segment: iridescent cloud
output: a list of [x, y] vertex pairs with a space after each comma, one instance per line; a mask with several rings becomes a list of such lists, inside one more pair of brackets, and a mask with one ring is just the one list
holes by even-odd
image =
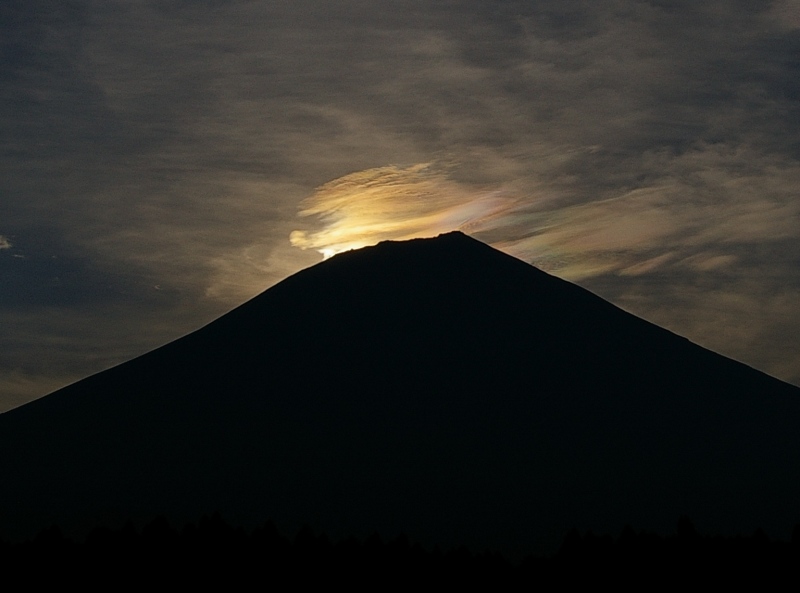
[[[706, 272], [731, 265], [738, 259], [723, 247], [731, 241], [760, 241], [792, 232], [786, 226], [796, 219], [795, 204], [762, 198], [743, 201], [730, 196], [722, 214], [717, 206], [712, 225], [700, 192], [685, 183], [673, 181], [627, 191], [615, 197], [574, 205], [560, 205], [548, 195], [521, 195], [505, 189], [478, 189], [450, 179], [445, 172], [431, 164], [419, 164], [407, 167], [387, 166], [353, 173], [323, 185], [301, 204], [300, 216], [316, 219], [316, 228], [291, 232], [292, 246], [316, 250], [326, 256], [384, 241], [428, 237], [454, 230], [464, 230], [506, 252], [568, 280], [576, 281], [604, 274], [637, 276], [676, 266]], [[752, 190], [746, 179], [739, 182], [741, 192]]]
[[514, 200], [500, 191], [482, 191], [467, 187], [449, 178], [429, 164], [418, 164], [407, 167], [387, 166], [353, 173], [332, 181], [318, 188], [313, 195], [302, 202], [300, 215], [304, 217], [316, 217], [322, 226], [316, 230], [296, 230], [290, 234], [291, 245], [305, 249], [316, 249], [326, 258], [340, 252], [375, 244], [384, 240], [401, 240], [433, 236], [453, 230], [467, 230], [473, 232], [490, 229], [515, 208]]
[[[325, 184], [301, 204], [300, 216], [317, 218], [318, 226], [315, 230], [296, 230], [289, 236], [293, 246], [319, 251], [326, 258], [340, 252], [375, 244], [381, 241], [428, 237], [455, 230], [485, 235], [493, 246], [559, 275], [574, 280], [607, 272], [626, 270], [632, 275], [656, 267], [672, 258], [657, 256], [639, 271], [644, 258], [629, 254], [657, 248], [667, 236], [676, 232], [683, 225], [659, 205], [663, 197], [658, 188], [630, 192], [617, 198], [571, 207], [554, 207], [545, 197], [527, 196], [522, 199], [504, 190], [475, 189], [455, 181], [431, 164], [419, 164], [407, 167], [387, 166], [353, 173]], [[503, 229], [497, 235], [513, 239], [492, 240], [490, 230]]]

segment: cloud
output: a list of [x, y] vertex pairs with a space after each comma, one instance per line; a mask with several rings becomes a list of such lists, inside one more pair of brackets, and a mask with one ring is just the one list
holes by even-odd
[[767, 18], [774, 24], [782, 28], [790, 30], [800, 29], [800, 0], [773, 0], [770, 8], [767, 14]]
[[515, 206], [513, 200], [501, 191], [480, 191], [455, 182], [429, 164], [418, 164], [405, 167], [389, 166], [352, 173], [319, 187], [314, 194], [301, 203], [300, 216], [316, 218], [323, 227], [312, 231], [295, 230], [290, 237], [292, 245], [305, 249], [312, 248], [329, 257], [339, 252], [371, 245], [383, 240], [400, 240], [433, 236], [453, 230], [469, 230], [476, 233], [489, 228]]
[[[782, 248], [797, 253], [797, 230], [800, 223], [800, 201], [796, 199], [800, 176], [800, 164], [793, 160], [762, 154], [745, 147], [730, 147], [723, 144], [709, 145], [700, 143], [678, 155], [655, 153], [641, 155], [639, 171], [649, 176], [651, 185], [624, 192], [620, 195], [576, 205], [569, 205], [532, 212], [525, 221], [514, 221], [519, 237], [507, 239], [497, 245], [513, 254], [573, 280], [614, 272], [623, 275], [653, 273], [667, 266], [684, 265], [693, 258], [695, 272], [735, 261], [741, 249], [782, 243]], [[760, 265], [779, 266], [778, 260], [774, 260]]]
[[[800, 369], [796, 363], [800, 354], [800, 345], [795, 337], [800, 318], [796, 305], [796, 296], [800, 286], [800, 277], [797, 273], [776, 279], [771, 269], [754, 270], [754, 258], [747, 262], [747, 255], [743, 254], [737, 261], [725, 261], [722, 266], [703, 267], [704, 260], [694, 259], [672, 268], [662, 268], [659, 274], [627, 277], [624, 285], [609, 277], [596, 277], [585, 283], [587, 287], [625, 309], [706, 347], [798, 385], [800, 381]], [[702, 268], [691, 274], [692, 268], [699, 262]]]
[[[632, 191], [618, 197], [585, 204], [532, 213], [523, 225], [517, 220], [510, 221], [525, 229], [526, 237], [498, 242], [497, 246], [507, 252], [566, 278], [576, 280], [629, 267], [654, 249], [665, 249], [669, 244], [668, 238], [679, 231], [681, 222], [666, 205], [662, 188], [657, 187]], [[650, 259], [652, 268], [655, 261], [663, 261]]]
[[315, 249], [326, 255], [384, 240], [428, 236], [459, 228], [468, 230], [501, 249], [563, 277], [576, 281], [612, 272], [623, 276], [655, 273], [665, 266], [680, 266], [700, 273], [736, 262], [738, 246], [794, 238], [800, 214], [800, 202], [793, 199], [800, 176], [800, 165], [725, 147], [699, 145], [679, 156], [645, 155], [643, 169], [653, 166], [646, 161], [666, 159], [659, 166], [661, 178], [654, 178], [655, 185], [628, 191], [617, 196], [576, 205], [560, 204], [543, 194], [520, 195], [503, 188], [477, 187], [452, 180], [443, 169], [431, 165], [389, 166], [354, 173], [323, 185], [301, 204], [301, 216], [315, 219], [316, 229], [293, 232], [290, 239], [295, 246]]
[[80, 375], [60, 376], [53, 376], [53, 374], [30, 375], [18, 370], [7, 370], [0, 369], [0, 386], [3, 396], [0, 400], [0, 413], [4, 412], [29, 402], [70, 382], [80, 379]]

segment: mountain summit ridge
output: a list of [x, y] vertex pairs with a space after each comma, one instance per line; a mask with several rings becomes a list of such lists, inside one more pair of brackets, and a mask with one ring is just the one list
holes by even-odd
[[77, 530], [94, 522], [164, 514], [181, 522], [218, 509], [234, 522], [251, 526], [270, 518], [291, 529], [310, 522], [334, 536], [405, 533], [423, 543], [497, 549], [513, 556], [532, 551], [552, 551], [570, 527], [617, 533], [625, 524], [666, 532], [680, 515], [688, 515], [706, 532], [735, 533], [762, 527], [780, 537], [800, 518], [796, 502], [800, 493], [800, 390], [707, 350], [624, 311], [594, 295], [458, 232], [436, 238], [384, 243], [338, 255], [289, 278], [199, 330], [140, 357], [0, 416], [0, 475], [13, 477], [0, 484], [0, 533], [22, 538], [54, 521]]

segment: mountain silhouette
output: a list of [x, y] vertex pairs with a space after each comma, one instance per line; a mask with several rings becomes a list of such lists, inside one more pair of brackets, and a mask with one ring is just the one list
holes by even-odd
[[0, 416], [0, 536], [23, 538], [55, 522], [68, 531], [163, 514], [179, 522], [218, 510], [231, 522], [251, 527], [271, 518], [289, 530], [306, 523], [335, 537], [379, 532], [386, 538], [402, 532], [421, 544], [495, 549], [514, 557], [527, 552], [552, 552], [570, 528], [617, 534], [625, 524], [669, 534], [679, 516], [688, 515], [703, 532], [729, 534], [763, 528], [772, 536], [786, 537], [800, 516], [800, 390], [713, 352], [623, 311], [587, 291], [456, 232], [429, 239], [385, 243], [345, 253], [295, 274], [204, 328], [131, 361], [88, 378]]

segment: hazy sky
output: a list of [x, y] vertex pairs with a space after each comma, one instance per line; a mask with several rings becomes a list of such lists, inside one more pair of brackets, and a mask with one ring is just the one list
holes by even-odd
[[2, 0], [0, 12], [0, 410], [7, 409], [189, 332], [326, 254], [384, 239], [423, 236], [458, 228], [715, 350], [800, 386], [800, 0], [524, 0], [240, 1], [189, 0]]

